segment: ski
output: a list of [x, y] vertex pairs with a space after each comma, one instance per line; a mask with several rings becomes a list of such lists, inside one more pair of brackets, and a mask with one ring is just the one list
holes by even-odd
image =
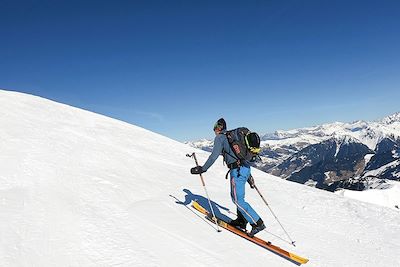
[[225, 221], [219, 218], [212, 217], [212, 214], [203, 207], [196, 201], [192, 201], [192, 207], [203, 214], [206, 215], [209, 220], [223, 228], [227, 230], [260, 246], [288, 260], [298, 265], [304, 264], [308, 262], [309, 260], [293, 253], [287, 251], [279, 247], [272, 244], [271, 242], [265, 241], [257, 237], [249, 237], [246, 231], [241, 230], [231, 225]]

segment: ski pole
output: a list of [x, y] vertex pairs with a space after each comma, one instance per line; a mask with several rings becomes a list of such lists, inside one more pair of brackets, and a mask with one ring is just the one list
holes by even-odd
[[295, 241], [293, 241], [281, 223], [269, 205], [262, 194], [261, 193], [255, 184], [254, 183], [254, 187], [262, 199], [265, 204], [266, 204], [270, 211], [277, 221], [281, 227], [284, 231], [287, 236], [291, 242], [292, 245], [295, 246]]
[[[207, 197], [209, 204], [210, 207], [212, 212], [213, 218], [215, 221], [217, 228], [217, 232], [221, 232], [221, 229], [220, 231], [219, 226], [216, 220], [216, 218], [213, 207], [211, 204], [210, 198], [207, 190], [206, 187], [202, 174], [200, 172], [199, 176], [200, 174], [201, 181]], [[199, 166], [195, 153], [194, 152], [191, 154], [186, 154], [187, 157], [193, 157], [195, 161], [197, 167], [198, 166]]]

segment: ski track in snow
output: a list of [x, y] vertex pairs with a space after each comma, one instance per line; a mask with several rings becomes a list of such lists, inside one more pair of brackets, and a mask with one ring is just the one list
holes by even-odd
[[[290, 262], [227, 231], [217, 232], [209, 222], [191, 208], [189, 202], [194, 198], [206, 199], [198, 176], [190, 175], [189, 170], [195, 162], [184, 155], [196, 151], [200, 164], [204, 163], [209, 154], [138, 127], [89, 112], [33, 96], [0, 90], [0, 266], [295, 266]], [[260, 214], [267, 226], [267, 230], [258, 236], [283, 248], [310, 259], [306, 266], [399, 266], [400, 211], [369, 204], [320, 190], [282, 180], [257, 170], [252, 170], [256, 183], [285, 228], [296, 242], [297, 247], [290, 246], [284, 233], [256, 192], [248, 187], [246, 198]], [[230, 202], [229, 181], [224, 180], [226, 169], [220, 157], [204, 176], [211, 200], [235, 213], [236, 207]], [[227, 211], [220, 207], [217, 212], [233, 218]]]

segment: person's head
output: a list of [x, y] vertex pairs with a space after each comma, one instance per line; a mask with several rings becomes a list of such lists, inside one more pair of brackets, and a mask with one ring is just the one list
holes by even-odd
[[226, 130], [227, 126], [226, 128], [226, 123], [224, 119], [222, 118], [220, 118], [214, 125], [213, 131], [214, 129], [215, 134], [218, 134], [224, 130]]

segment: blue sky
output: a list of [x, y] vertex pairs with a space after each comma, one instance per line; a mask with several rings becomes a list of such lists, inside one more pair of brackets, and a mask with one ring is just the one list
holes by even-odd
[[9, 1], [0, 1], [0, 88], [30, 93], [120, 119], [181, 141], [213, 136], [212, 126], [219, 117], [225, 117], [229, 128], [246, 126], [260, 133], [309, 126], [334, 121], [375, 120], [400, 110], [400, 1], [392, 1], [151, 1]]

